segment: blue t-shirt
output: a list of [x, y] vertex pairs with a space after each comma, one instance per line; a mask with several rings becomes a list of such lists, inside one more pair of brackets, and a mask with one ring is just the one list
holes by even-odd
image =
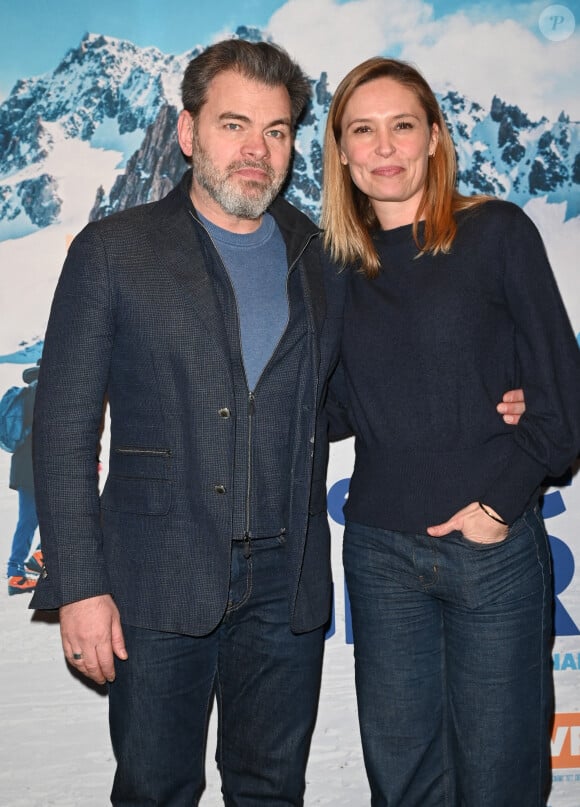
[[254, 232], [247, 234], [234, 233], [217, 226], [198, 213], [200, 219], [208, 231], [225, 266], [234, 290], [238, 312], [242, 353], [249, 390], [254, 390], [259, 378], [273, 353], [286, 327], [288, 319], [288, 302], [286, 288], [288, 266], [284, 241], [274, 218], [269, 214], [264, 214], [260, 227]]

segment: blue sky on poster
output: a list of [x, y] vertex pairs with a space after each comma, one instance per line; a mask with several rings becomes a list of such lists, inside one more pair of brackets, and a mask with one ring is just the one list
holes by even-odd
[[22, 3], [0, 0], [0, 100], [10, 92], [15, 80], [54, 70], [68, 49], [77, 45], [86, 30], [128, 39], [142, 46], [154, 45], [166, 53], [183, 53], [197, 44], [207, 44], [230, 33], [239, 24], [255, 25], [267, 31], [296, 57], [312, 76], [326, 69], [333, 85], [352, 65], [379, 52], [415, 62], [438, 90], [450, 84], [486, 106], [498, 89], [508, 103], [517, 103], [533, 117], [544, 114], [555, 118], [563, 108], [574, 120], [580, 120], [580, 46], [580, 0], [567, 0], [563, 5], [577, 25], [572, 35], [562, 41], [553, 41], [543, 34], [538, 24], [540, 16], [550, 4], [543, 0], [528, 2], [475, 2], [471, 0], [358, 0], [216, 0], [206, 3], [183, 0], [167, 0], [162, 5], [156, 0], [56, 0], [26, 0]]

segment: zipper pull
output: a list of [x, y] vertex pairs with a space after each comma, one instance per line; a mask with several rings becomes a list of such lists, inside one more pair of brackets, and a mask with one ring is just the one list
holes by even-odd
[[253, 416], [255, 411], [255, 398], [253, 392], [249, 392], [249, 407], [248, 411], [250, 416]]

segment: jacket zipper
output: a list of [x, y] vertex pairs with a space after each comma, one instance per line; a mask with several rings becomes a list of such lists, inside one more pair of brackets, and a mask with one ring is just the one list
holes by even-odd
[[246, 559], [250, 557], [251, 552], [250, 521], [251, 495], [252, 450], [253, 444], [253, 420], [255, 409], [255, 400], [254, 393], [250, 390], [248, 401], [248, 430], [247, 453], [247, 471], [246, 490], [245, 513], [244, 556]]

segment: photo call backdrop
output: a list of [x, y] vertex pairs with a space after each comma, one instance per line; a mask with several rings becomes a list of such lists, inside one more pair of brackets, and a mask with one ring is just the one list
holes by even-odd
[[[580, 0], [564, 3], [451, 0], [285, 0], [166, 0], [35, 0], [18, 2], [0, 1], [0, 395], [12, 385], [22, 385], [22, 371], [40, 360], [50, 303], [69, 243], [88, 221], [165, 195], [186, 168], [175, 137], [182, 74], [188, 61], [213, 41], [229, 36], [280, 43], [299, 61], [312, 80], [313, 102], [298, 132], [288, 199], [317, 221], [320, 203], [322, 135], [332, 93], [341, 77], [358, 62], [377, 54], [413, 61], [437, 92], [458, 152], [460, 191], [491, 193], [521, 205], [540, 229], [574, 329], [580, 339]], [[114, 763], [108, 740], [105, 691], [76, 679], [63, 661], [56, 619], [27, 610], [29, 595], [8, 596], [7, 586], [0, 587], [0, 805], [15, 806], [103, 807], [108, 801]], [[333, 536], [334, 612], [328, 635], [320, 710], [307, 776], [306, 804], [358, 807], [369, 803], [356, 720], [350, 621], [341, 565], [342, 514], [353, 458], [352, 441], [333, 445], [328, 478], [328, 507]], [[552, 738], [553, 784], [549, 807], [580, 807], [580, 478], [575, 467], [560, 480], [547, 480], [543, 506], [553, 557], [556, 589], [553, 661], [556, 690], [556, 715]], [[10, 455], [0, 450], [0, 561], [7, 562], [18, 511], [18, 495], [8, 487]], [[202, 805], [221, 804], [212, 748], [215, 727], [212, 719], [207, 766], [208, 786]], [[106, 432], [101, 460], [103, 480], [107, 472]]]

